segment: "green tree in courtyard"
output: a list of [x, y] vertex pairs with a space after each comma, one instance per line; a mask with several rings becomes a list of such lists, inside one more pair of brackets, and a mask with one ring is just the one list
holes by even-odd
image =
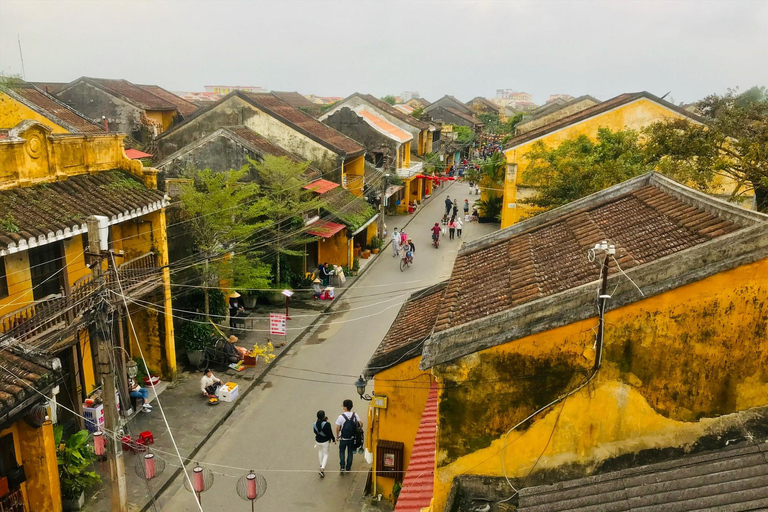
[[484, 113], [478, 115], [479, 120], [484, 123], [484, 132], [492, 134], [497, 134], [501, 133], [502, 123], [500, 117], [498, 113]]
[[768, 213], [768, 93], [765, 87], [754, 87], [742, 93], [731, 89], [724, 95], [709, 95], [697, 104], [698, 112], [707, 120], [705, 125], [695, 124], [686, 120], [672, 120], [651, 125], [646, 131], [646, 150], [649, 160], [657, 161], [659, 170], [702, 188], [706, 188], [719, 176], [737, 183], [732, 193], [732, 200], [754, 190], [757, 210]]
[[394, 95], [387, 95], [381, 98], [381, 100], [391, 105], [395, 105], [396, 103], [396, 99]]
[[460, 125], [452, 125], [452, 130], [455, 135], [455, 139], [458, 143], [463, 144], [469, 144], [475, 141], [475, 134], [472, 129], [466, 126]]
[[275, 283], [283, 283], [283, 273], [281, 269], [281, 256], [303, 256], [304, 252], [294, 248], [314, 238], [302, 234], [304, 230], [304, 220], [302, 214], [312, 212], [323, 206], [324, 202], [313, 193], [303, 188], [309, 181], [305, 173], [309, 163], [298, 163], [285, 157], [277, 157], [265, 154], [262, 162], [250, 161], [258, 176], [261, 198], [260, 204], [262, 211], [258, 213], [264, 224], [259, 234], [258, 243], [266, 250], [270, 260], [275, 261]]
[[420, 120], [422, 117], [424, 113], [424, 107], [420, 107], [422, 106], [416, 108], [412, 111], [410, 115], [416, 119]]
[[240, 181], [248, 174], [246, 169], [215, 173], [208, 169], [190, 174], [191, 180], [182, 186], [180, 198], [180, 207], [190, 235], [194, 240], [197, 253], [196, 258], [202, 258], [205, 262], [195, 267], [201, 280], [205, 296], [205, 315], [208, 319], [210, 314], [209, 287], [218, 288], [221, 278], [231, 279], [234, 287], [260, 288], [267, 285], [270, 277], [269, 267], [260, 262], [256, 253], [243, 253], [249, 249], [248, 240], [267, 223], [256, 221], [257, 216], [264, 213], [265, 203], [260, 197], [258, 184]]
[[424, 173], [431, 174], [438, 170], [442, 170], [444, 166], [439, 154], [431, 153], [426, 153], [422, 156]]
[[505, 155], [501, 152], [495, 152], [493, 156], [485, 161], [480, 166], [479, 177], [479, 182], [484, 198], [475, 201], [474, 205], [482, 212], [482, 216], [489, 219], [500, 220], [507, 163]]

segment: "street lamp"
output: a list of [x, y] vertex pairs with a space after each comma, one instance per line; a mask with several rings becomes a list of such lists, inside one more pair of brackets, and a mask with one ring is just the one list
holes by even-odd
[[360, 398], [366, 401], [372, 401], [372, 396], [365, 394], [367, 383], [367, 379], [366, 381], [361, 374], [358, 379], [355, 383], [355, 386]]
[[137, 364], [134, 360], [130, 360], [126, 363], [126, 367], [127, 373], [131, 378], [135, 378], [137, 376], [138, 372], [138, 368]]

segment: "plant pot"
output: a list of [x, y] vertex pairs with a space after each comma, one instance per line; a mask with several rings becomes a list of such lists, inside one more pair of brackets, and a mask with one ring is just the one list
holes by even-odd
[[256, 295], [245, 294], [241, 297], [243, 297], [244, 307], [248, 309], [253, 309], [256, 307], [257, 297]]
[[374, 255], [379, 253], [381, 249], [375, 248], [371, 250], [371, 253], [374, 254]]
[[191, 365], [198, 366], [202, 365], [204, 358], [204, 351], [200, 350], [187, 351], [187, 356], [189, 360]]
[[371, 253], [371, 251], [370, 250], [366, 250], [362, 252], [360, 257], [364, 259], [368, 259], [370, 257]]
[[62, 505], [63, 511], [77, 511], [81, 510], [84, 504], [84, 492], [82, 492], [77, 500], [69, 500], [62, 498]]

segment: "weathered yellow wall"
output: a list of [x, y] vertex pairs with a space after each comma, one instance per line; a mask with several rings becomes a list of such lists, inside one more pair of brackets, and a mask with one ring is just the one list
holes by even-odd
[[82, 364], [81, 372], [85, 383], [85, 394], [89, 395], [97, 386], [94, 367], [94, 354], [87, 329], [79, 332], [79, 347], [81, 356]]
[[64, 240], [64, 250], [65, 262], [67, 266], [66, 271], [70, 286], [74, 285], [79, 279], [91, 275], [91, 270], [86, 266], [82, 235], [75, 235], [68, 240]]
[[8, 129], [12, 128], [22, 121], [29, 119], [37, 121], [48, 127], [55, 133], [69, 133], [67, 129], [55, 123], [50, 119], [40, 114], [2, 92], [0, 92], [0, 128]]
[[366, 244], [370, 244], [371, 240], [375, 237], [377, 236], [378, 230], [378, 226], [377, 222], [372, 222], [366, 229]]
[[0, 300], [0, 317], [28, 306], [33, 300], [30, 269], [27, 250], [22, 252], [11, 254], [4, 257], [6, 273], [6, 278], [9, 294], [8, 296]]
[[346, 230], [342, 230], [328, 239], [322, 239], [318, 241], [318, 259], [319, 263], [323, 263], [327, 262], [332, 265], [347, 266], [350, 264], [349, 255], [350, 251], [346, 234]]
[[[608, 128], [614, 131], [622, 130], [628, 128], [638, 130], [664, 119], [674, 119], [685, 118], [681, 114], [642, 97], [641, 99], [546, 135], [540, 138], [509, 149], [505, 151], [508, 165], [517, 164], [516, 172], [508, 170], [505, 185], [501, 227], [505, 228], [519, 221], [529, 213], [530, 208], [519, 202], [518, 189], [525, 186], [523, 176], [528, 162], [526, 156], [536, 142], [540, 141], [550, 148], [559, 146], [563, 141], [575, 139], [583, 135], [595, 140], [599, 128]], [[510, 209], [510, 204], [516, 205]]]
[[[17, 464], [21, 465], [23, 464], [21, 447], [19, 437], [19, 425], [23, 420], [16, 422], [8, 428], [0, 431], [0, 438], [11, 433], [13, 436], [16, 459]], [[26, 482], [23, 482], [20, 487], [23, 495], [25, 505], [29, 510], [29, 501]]]
[[[418, 367], [421, 358], [417, 357], [400, 363], [392, 368], [383, 371], [375, 375], [374, 382], [374, 394], [388, 396], [388, 408], [380, 411], [373, 438], [376, 443], [379, 439], [404, 443], [404, 470], [408, 468], [409, 463], [424, 407], [428, 397], [431, 383], [431, 373], [422, 371]], [[395, 478], [377, 477], [378, 492], [388, 499], [392, 499], [392, 488], [395, 482]]]
[[31, 427], [23, 421], [17, 422], [19, 437], [19, 442], [26, 480], [27, 496], [30, 512], [58, 512], [62, 510], [60, 485], [58, 473], [56, 450], [54, 439], [53, 426], [49, 421], [39, 428]]
[[[536, 469], [565, 464], [582, 465], [585, 472], [602, 460], [646, 449], [684, 446], [702, 436], [716, 417], [768, 404], [768, 280], [754, 279], [768, 274], [768, 260], [762, 260], [608, 312], [606, 318], [604, 365], [589, 391], [571, 396], [560, 414], [560, 405], [513, 435], [505, 452], [505, 466], [509, 478], [525, 476], [544, 449], [547, 453]], [[454, 476], [465, 473], [501, 476], [501, 436], [513, 425], [582, 381], [594, 358], [592, 328], [597, 324], [594, 318], [527, 337], [465, 357], [435, 371], [446, 388], [441, 394], [439, 409], [438, 468], [435, 497], [441, 511]], [[550, 445], [546, 446], [557, 414], [561, 416]]]
[[346, 175], [347, 181], [346, 189], [357, 197], [362, 197], [364, 181], [364, 155], [362, 155], [344, 162], [343, 170]]

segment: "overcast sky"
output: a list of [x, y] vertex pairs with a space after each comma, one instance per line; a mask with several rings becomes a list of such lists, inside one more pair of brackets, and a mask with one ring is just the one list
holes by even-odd
[[0, 0], [0, 70], [8, 74], [22, 73], [17, 36], [21, 39], [27, 80], [68, 82], [82, 75], [156, 84], [171, 90], [200, 91], [208, 84], [253, 85], [275, 90], [297, 90], [304, 94], [344, 96], [356, 91], [382, 95], [414, 89], [429, 100], [450, 93], [465, 101], [477, 95], [492, 97], [499, 87], [531, 92], [540, 104], [552, 93], [591, 94], [603, 100], [624, 92], [645, 90], [661, 96], [669, 91], [676, 102], [687, 102], [736, 86], [768, 85], [768, 1], [509, 1], [385, 1], [129, 0]]

